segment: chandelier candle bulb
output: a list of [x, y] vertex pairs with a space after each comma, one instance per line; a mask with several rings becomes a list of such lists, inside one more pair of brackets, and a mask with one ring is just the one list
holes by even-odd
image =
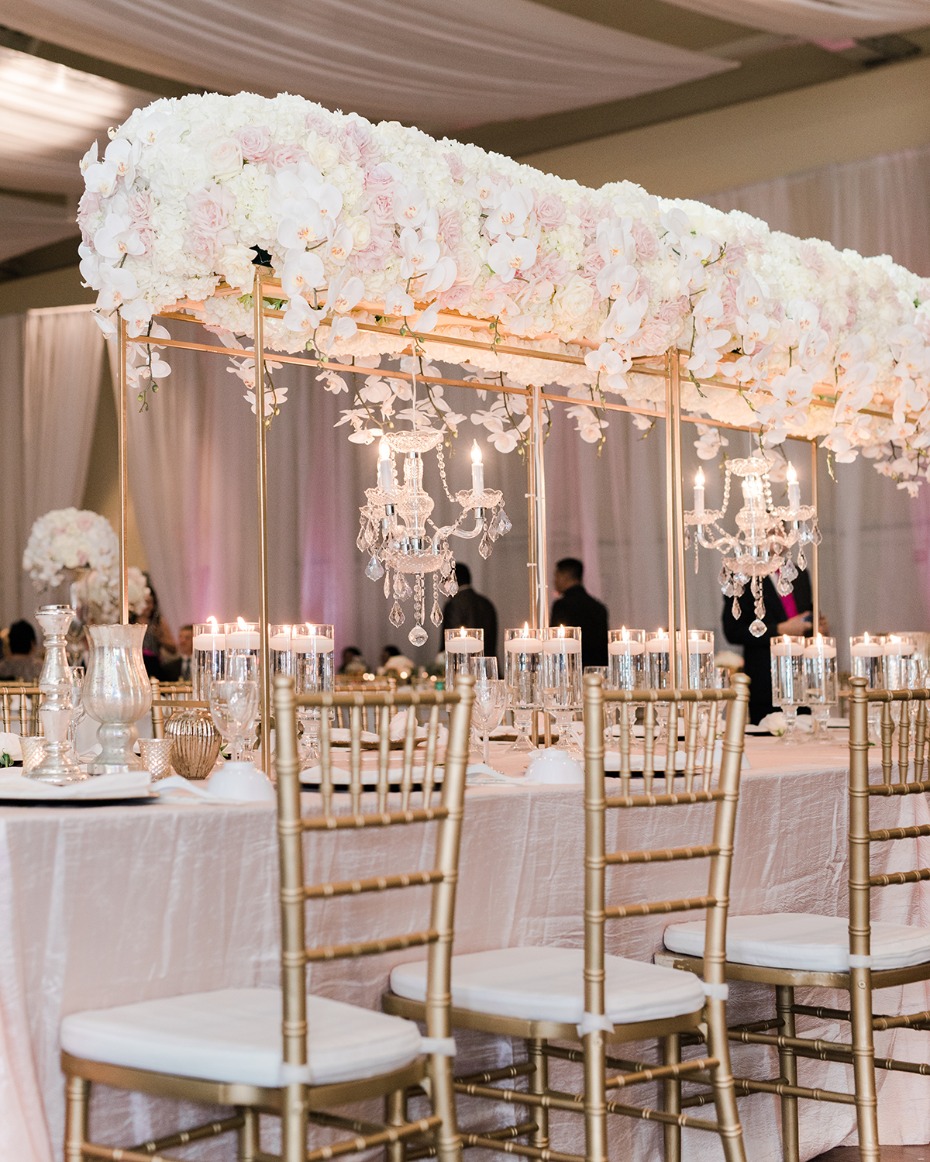
[[477, 442], [474, 440], [471, 452], [472, 476], [472, 487], [474, 492], [479, 493], [484, 491], [484, 468], [481, 450]]
[[705, 477], [702, 469], [699, 468], [696, 474], [694, 484], [694, 495], [693, 500], [695, 516], [703, 517], [705, 509]]
[[793, 465], [789, 463], [787, 469], [786, 477], [787, 479], [788, 503], [790, 508], [796, 511], [800, 506], [800, 488], [797, 473]]
[[379, 447], [378, 471], [377, 475], [378, 485], [382, 492], [389, 494], [393, 494], [393, 479], [389, 445], [386, 439], [382, 436]]

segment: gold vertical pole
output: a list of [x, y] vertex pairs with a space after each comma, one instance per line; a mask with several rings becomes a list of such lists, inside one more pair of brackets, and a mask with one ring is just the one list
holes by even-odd
[[[814, 635], [819, 632], [820, 612], [819, 557], [819, 546], [815, 543], [810, 546], [810, 562], [812, 605], [812, 623]], [[811, 504], [815, 510], [815, 514], [819, 519], [818, 457], [817, 442], [811, 441]]]
[[256, 267], [253, 288], [254, 345], [256, 416], [257, 485], [259, 537], [259, 584], [260, 590], [259, 623], [261, 670], [261, 701], [260, 712], [263, 766], [267, 774], [271, 774], [271, 742], [270, 731], [271, 709], [271, 689], [268, 641], [268, 543], [267, 520], [267, 455], [265, 415], [265, 369], [263, 300], [261, 267]]
[[121, 624], [128, 624], [129, 618], [127, 574], [127, 558], [126, 547], [128, 531], [128, 458], [127, 454], [128, 386], [128, 352], [126, 322], [120, 315], [118, 327], [119, 350], [118, 365], [118, 399], [117, 403], [118, 449], [119, 533], [119, 612]]
[[678, 595], [678, 644], [681, 668], [681, 685], [686, 688], [691, 686], [689, 661], [686, 557], [684, 537], [683, 472], [681, 444], [680, 362], [676, 352], [671, 364], [671, 383], [674, 408], [674, 424], [672, 430], [672, 442], [674, 451], [673, 492], [676, 579]]
[[533, 421], [531, 429], [533, 437], [532, 455], [534, 462], [534, 495], [533, 499], [535, 540], [536, 588], [535, 596], [536, 610], [535, 627], [548, 627], [549, 621], [548, 590], [548, 565], [544, 447], [545, 440], [544, 405], [541, 388], [534, 386], [532, 398]]
[[539, 565], [537, 553], [536, 456], [536, 412], [532, 400], [529, 410], [530, 423], [526, 456], [527, 486], [526, 494], [528, 527], [527, 542], [527, 565], [529, 622], [534, 629], [539, 626], [537, 614], [538, 600]]
[[666, 356], [666, 428], [665, 432], [666, 454], [665, 458], [666, 474], [666, 558], [669, 647], [669, 682], [672, 688], [678, 687], [678, 657], [676, 647], [677, 597], [677, 569], [675, 509], [675, 478], [678, 473], [676, 435], [678, 428], [678, 351], [669, 351]]

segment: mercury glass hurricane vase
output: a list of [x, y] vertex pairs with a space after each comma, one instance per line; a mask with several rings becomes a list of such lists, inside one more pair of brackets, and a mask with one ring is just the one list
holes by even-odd
[[74, 609], [68, 605], [45, 605], [36, 610], [36, 619], [44, 634], [45, 656], [38, 683], [42, 699], [39, 714], [46, 745], [44, 758], [27, 776], [39, 781], [55, 783], [64, 783], [82, 778], [82, 773], [67, 742], [72, 715], [72, 679], [66, 648], [67, 635], [74, 617]]
[[89, 775], [141, 770], [143, 766], [133, 753], [134, 723], [151, 708], [152, 696], [151, 685], [143, 664], [142, 648], [145, 626], [137, 625], [88, 626], [91, 644], [84, 685], [84, 702], [88, 715], [101, 723], [98, 733], [102, 753], [87, 767]]

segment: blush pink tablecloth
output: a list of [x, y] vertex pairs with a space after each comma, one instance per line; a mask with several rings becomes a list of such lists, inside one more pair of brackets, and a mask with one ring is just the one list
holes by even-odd
[[[63, 1088], [58, 1061], [58, 1023], [67, 1012], [187, 991], [278, 983], [274, 810], [262, 807], [163, 804], [99, 808], [0, 808], [0, 1160], [49, 1162], [62, 1156]], [[468, 789], [455, 948], [465, 952], [505, 944], [581, 944], [583, 818], [580, 787], [479, 786]], [[749, 738], [733, 878], [733, 912], [812, 909], [845, 914], [845, 746], [786, 746], [775, 740]], [[928, 1078], [882, 1077], [879, 1102], [882, 1142], [930, 1140]], [[99, 1089], [91, 1113], [128, 1145], [166, 1128], [166, 1111], [155, 1102]], [[314, 975], [315, 990], [357, 1003], [374, 1004], [387, 981], [388, 960], [367, 959], [351, 967], [326, 966]], [[806, 1159], [844, 1141], [854, 1129], [854, 1114], [845, 1107], [802, 1104], [802, 1150]], [[780, 1158], [776, 1099], [758, 1095], [740, 1103], [750, 1159]], [[888, 890], [881, 902], [881, 918], [930, 924], [928, 888], [920, 886]], [[658, 1129], [616, 1119], [617, 1154], [643, 1160], [659, 1155]], [[659, 948], [664, 920], [646, 920], [612, 949], [645, 958]], [[930, 1036], [899, 1033], [882, 1037], [878, 1050], [928, 1059]], [[711, 1160], [720, 1157], [715, 1137], [691, 1132], [686, 1135], [686, 1157]], [[383, 902], [355, 901], [368, 934], [388, 930]], [[233, 1159], [230, 1142], [202, 1146], [191, 1158]], [[652, 815], [638, 826], [637, 847], [646, 828], [673, 835], [675, 824]], [[887, 806], [895, 818], [910, 820], [924, 805], [904, 800]], [[557, 1147], [580, 1147], [576, 1125], [558, 1130]], [[758, 995], [732, 990], [733, 1011], [750, 1010]], [[315, 839], [308, 857], [322, 871], [330, 856]], [[348, 927], [325, 914], [318, 919], [336, 940]], [[908, 1000], [930, 1008], [921, 985], [909, 989]], [[356, 855], [358, 870], [371, 869], [371, 848]], [[846, 1085], [843, 1067], [836, 1066], [825, 1084]], [[677, 869], [666, 866], [647, 872], [654, 877], [673, 876]], [[509, 1043], [484, 1051], [506, 1060]], [[884, 1011], [892, 1010], [901, 997], [885, 994]], [[475, 1044], [460, 1038], [460, 1048], [472, 1056]], [[491, 762], [501, 761], [503, 746], [497, 746]], [[378, 845], [396, 842], [382, 833]]]

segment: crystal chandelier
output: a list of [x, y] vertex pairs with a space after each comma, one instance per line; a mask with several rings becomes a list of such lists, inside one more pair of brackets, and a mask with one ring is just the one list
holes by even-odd
[[[769, 463], [761, 456], [727, 460], [722, 508], [715, 510], [706, 509], [704, 501], [704, 476], [700, 468], [694, 482], [694, 509], [684, 514], [685, 526], [695, 528], [695, 569], [698, 561], [698, 546], [719, 551], [724, 556], [719, 580], [724, 595], [733, 598], [733, 617], [740, 618], [740, 600], [748, 583], [754, 602], [755, 619], [749, 627], [753, 636], [760, 637], [766, 633], [762, 578], [776, 574], [773, 585], [780, 596], [790, 594], [799, 571], [806, 568], [804, 545], [820, 543], [821, 537], [814, 506], [800, 504], [800, 490], [796, 472], [790, 462], [787, 469], [787, 506], [775, 506], [772, 500]], [[734, 475], [740, 478], [743, 504], [735, 516], [736, 532], [729, 532], [720, 524], [728, 509], [731, 479]]]
[[[512, 527], [504, 510], [502, 492], [484, 487], [484, 468], [478, 444], [474, 443], [472, 453], [472, 488], [452, 494], [448, 486], [442, 444], [444, 431], [415, 425], [412, 431], [388, 431], [381, 437], [376, 487], [365, 490], [366, 504], [360, 508], [359, 549], [370, 556], [365, 575], [376, 581], [383, 577], [385, 598], [393, 601], [388, 617], [397, 628], [405, 622], [404, 603], [412, 598], [414, 625], [407, 638], [417, 648], [426, 642], [426, 574], [433, 574], [430, 620], [436, 627], [443, 621], [438, 595], [453, 596], [457, 590], [455, 560], [448, 540], [453, 536], [469, 540], [480, 536], [479, 553], [487, 559], [494, 542]], [[437, 526], [431, 518], [435, 502], [423, 486], [424, 454], [434, 450], [445, 496], [462, 510], [451, 525]], [[474, 523], [468, 528], [462, 527], [472, 515]]]

